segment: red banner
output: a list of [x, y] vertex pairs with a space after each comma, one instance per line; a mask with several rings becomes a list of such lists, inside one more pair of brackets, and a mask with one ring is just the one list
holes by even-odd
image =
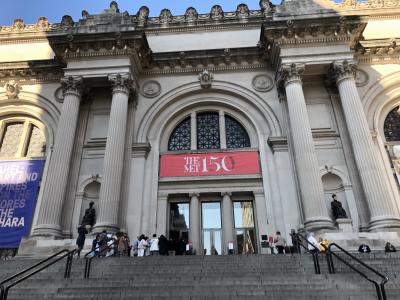
[[247, 151], [245, 152], [232, 152], [218, 153], [196, 154], [167, 154], [161, 156], [160, 165], [160, 177], [171, 177], [194, 176], [224, 175], [245, 174], [260, 174], [259, 157], [258, 152], [254, 151]]

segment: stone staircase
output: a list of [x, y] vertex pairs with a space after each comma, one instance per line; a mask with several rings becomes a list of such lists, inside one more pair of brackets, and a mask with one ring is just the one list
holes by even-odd
[[[260, 255], [238, 256], [187, 256], [128, 258], [97, 258], [93, 260], [90, 279], [83, 279], [83, 272], [85, 259], [74, 258], [70, 279], [63, 279], [65, 263], [58, 263], [12, 289], [8, 299], [94, 299], [98, 300], [115, 299], [291, 299], [317, 300], [326, 299], [332, 300], [351, 299], [369, 300], [377, 299], [374, 286], [370, 283], [341, 263], [335, 262], [337, 273], [329, 276], [325, 259], [321, 258], [321, 275], [315, 275], [312, 259], [309, 255]], [[400, 253], [371, 253], [357, 256], [390, 278], [386, 287], [388, 299], [400, 299]], [[20, 270], [37, 262], [39, 260], [18, 258], [11, 261], [0, 262], [0, 280]]]

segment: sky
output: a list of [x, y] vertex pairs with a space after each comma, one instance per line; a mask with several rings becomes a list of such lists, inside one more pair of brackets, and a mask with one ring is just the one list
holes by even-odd
[[[56, 23], [60, 22], [63, 15], [70, 15], [76, 21], [80, 19], [82, 10], [86, 10], [91, 14], [97, 14], [109, 7], [111, 0], [2, 0], [0, 12], [0, 26], [11, 25], [14, 19], [19, 18], [23, 19], [26, 24], [34, 24], [40, 16], [44, 16], [52, 23]], [[209, 13], [213, 5], [217, 4], [221, 5], [224, 11], [235, 11], [238, 4], [242, 3], [246, 3], [251, 10], [259, 9], [259, 0], [172, 0], [168, 1], [158, 0], [117, 0], [118, 5], [121, 12], [128, 11], [131, 15], [136, 14], [139, 8], [144, 5], [150, 8], [150, 16], [158, 16], [162, 8], [166, 8], [170, 9], [173, 15], [183, 15], [186, 9], [191, 6], [197, 9], [198, 13]], [[274, 4], [280, 0], [273, 0]]]

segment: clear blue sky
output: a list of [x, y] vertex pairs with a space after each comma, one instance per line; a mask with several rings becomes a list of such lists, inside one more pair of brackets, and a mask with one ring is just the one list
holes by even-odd
[[[34, 24], [40, 15], [47, 17], [52, 24], [60, 21], [63, 15], [71, 15], [76, 22], [81, 16], [81, 11], [86, 10], [91, 14], [101, 13], [104, 9], [109, 7], [111, 0], [2, 0], [0, 12], [0, 25], [11, 25], [14, 19], [18, 18], [22, 18], [26, 24]], [[131, 15], [136, 13], [141, 6], [146, 5], [150, 10], [150, 16], [158, 16], [162, 8], [169, 8], [173, 15], [183, 15], [186, 9], [191, 6], [195, 7], [199, 13], [208, 13], [213, 5], [217, 4], [221, 5], [224, 11], [232, 11], [236, 10], [237, 5], [243, 2], [247, 4], [251, 10], [259, 9], [259, 0], [174, 0], [170, 1], [156, 0], [117, 0], [121, 12], [128, 11]], [[274, 0], [273, 3], [280, 2], [280, 0]]]

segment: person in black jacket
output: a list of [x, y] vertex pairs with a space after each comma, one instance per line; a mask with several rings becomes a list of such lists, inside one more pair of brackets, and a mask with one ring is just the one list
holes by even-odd
[[159, 238], [159, 255], [168, 255], [168, 242], [167, 238], [163, 235], [162, 234]]
[[83, 249], [86, 237], [86, 234], [88, 234], [88, 232], [85, 225], [83, 224], [78, 227], [78, 236], [76, 242], [77, 247], [78, 245], [77, 251], [76, 253], [79, 258], [80, 256], [81, 250]]
[[359, 247], [358, 252], [363, 253], [370, 253], [371, 251], [370, 247], [369, 246], [365, 244], [361, 244]]

